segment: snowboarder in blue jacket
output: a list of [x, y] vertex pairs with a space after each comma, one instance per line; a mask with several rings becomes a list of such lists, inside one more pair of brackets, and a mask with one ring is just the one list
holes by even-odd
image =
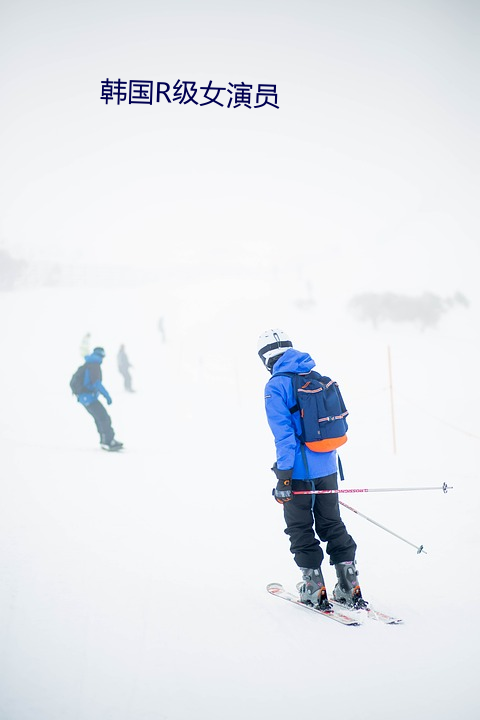
[[258, 341], [258, 354], [272, 376], [265, 387], [265, 404], [268, 423], [274, 436], [276, 449], [276, 461], [272, 467], [277, 479], [277, 484], [273, 491], [274, 498], [283, 506], [286, 525], [285, 533], [290, 537], [290, 549], [296, 563], [302, 572], [303, 581], [298, 586], [301, 601], [328, 610], [329, 604], [321, 567], [324, 556], [320, 541], [325, 542], [331, 565], [335, 566], [337, 581], [333, 593], [335, 599], [350, 607], [365, 607], [357, 577], [355, 558], [356, 544], [348, 532], [341, 518], [337, 494], [295, 495], [296, 491], [337, 489], [337, 463], [336, 450], [317, 452], [311, 450], [299, 439], [302, 431], [292, 378], [279, 373], [308, 374], [316, 365], [309, 354], [294, 349], [291, 340], [283, 331], [277, 328], [264, 331]]
[[115, 439], [110, 416], [103, 405], [98, 398], [100, 394], [104, 397], [108, 405], [112, 404], [112, 399], [102, 383], [102, 376], [101, 365], [105, 355], [105, 350], [101, 347], [95, 347], [92, 353], [85, 357], [85, 366], [83, 381], [83, 388], [77, 397], [78, 401], [93, 416], [100, 438], [101, 447], [107, 450], [120, 450], [124, 445]]

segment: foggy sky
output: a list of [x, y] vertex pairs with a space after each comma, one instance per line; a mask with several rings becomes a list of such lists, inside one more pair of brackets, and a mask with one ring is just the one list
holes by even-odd
[[[172, 263], [220, 264], [225, 258], [244, 267], [291, 263], [292, 246], [301, 247], [306, 258], [342, 260], [345, 277], [367, 288], [423, 289], [427, 273], [434, 289], [467, 289], [477, 281], [471, 266], [478, 260], [478, 221], [475, 210], [478, 187], [477, 5], [470, 2], [314, 2], [170, 3], [141, 1], [137, 3], [85, 2], [81, 6], [56, 2], [3, 2], [0, 27], [1, 99], [0, 244], [27, 259], [162, 266]], [[151, 106], [105, 103], [99, 99], [103, 79], [166, 81], [173, 85], [178, 79], [223, 86], [229, 83], [277, 84], [279, 108], [227, 108], [155, 103]]]

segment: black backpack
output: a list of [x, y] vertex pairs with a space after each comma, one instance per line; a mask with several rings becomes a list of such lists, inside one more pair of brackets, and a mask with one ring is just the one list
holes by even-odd
[[77, 396], [86, 391], [84, 384], [86, 367], [86, 364], [84, 364], [78, 368], [73, 375], [70, 381], [70, 387], [73, 394]]

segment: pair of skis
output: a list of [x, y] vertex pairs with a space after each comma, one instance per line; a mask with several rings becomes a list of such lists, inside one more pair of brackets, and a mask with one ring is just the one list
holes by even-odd
[[308, 605], [300, 601], [299, 597], [284, 589], [282, 585], [278, 583], [270, 583], [267, 587], [267, 591], [271, 594], [293, 603], [313, 612], [345, 625], [357, 626], [362, 624], [364, 617], [388, 624], [399, 624], [403, 622], [402, 619], [377, 610], [369, 606], [365, 609], [361, 610], [356, 610], [348, 608], [341, 604], [331, 599], [328, 600], [332, 605], [331, 611], [324, 611], [312, 605]]

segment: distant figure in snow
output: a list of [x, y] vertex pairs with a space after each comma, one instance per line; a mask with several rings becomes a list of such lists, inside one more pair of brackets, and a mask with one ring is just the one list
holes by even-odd
[[126, 353], [124, 344], [122, 344], [119, 349], [117, 356], [117, 363], [119, 371], [122, 376], [124, 380], [124, 386], [126, 391], [130, 392], [134, 392], [132, 388], [132, 381], [130, 373], [129, 368], [133, 367], [129, 361], [128, 357]]
[[164, 323], [164, 318], [160, 316], [158, 323], [158, 329], [162, 338], [162, 342], [165, 343], [166, 341], [166, 337]]
[[110, 416], [98, 398], [100, 394], [104, 397], [108, 405], [112, 404], [112, 399], [102, 383], [102, 376], [101, 365], [106, 353], [102, 347], [95, 347], [92, 353], [86, 356], [84, 365], [79, 368], [72, 378], [70, 385], [79, 402], [94, 419], [100, 438], [101, 447], [106, 450], [113, 451], [121, 449], [124, 444], [115, 440]]
[[[337, 463], [336, 448], [346, 441], [346, 423], [342, 422], [346, 415], [346, 409], [342, 416], [332, 395], [337, 392], [333, 387], [329, 396], [329, 406], [336, 417], [323, 417], [326, 411], [316, 393], [322, 393], [322, 399], [334, 383], [313, 370], [315, 364], [310, 355], [294, 349], [291, 341], [283, 331], [278, 329], [265, 331], [259, 338], [257, 349], [261, 359], [271, 376], [265, 387], [265, 406], [268, 423], [273, 434], [276, 448], [276, 461], [272, 468], [278, 481], [273, 493], [275, 500], [284, 506], [285, 532], [290, 537], [290, 550], [303, 576], [303, 582], [297, 586], [301, 601], [328, 611], [330, 607], [321, 568], [324, 554], [319, 541], [325, 542], [331, 565], [335, 566], [337, 581], [333, 591], [333, 598], [349, 607], [366, 608], [358, 582], [355, 558], [356, 544], [347, 531], [340, 514], [338, 495], [334, 493], [307, 495], [293, 493], [301, 491], [337, 490]], [[310, 439], [312, 424], [317, 438], [319, 422], [326, 421], [340, 421], [340, 435], [324, 433], [326, 439]]]
[[90, 353], [90, 349], [91, 335], [88, 331], [84, 336], [81, 342], [80, 347], [80, 354], [82, 358], [84, 358]]

